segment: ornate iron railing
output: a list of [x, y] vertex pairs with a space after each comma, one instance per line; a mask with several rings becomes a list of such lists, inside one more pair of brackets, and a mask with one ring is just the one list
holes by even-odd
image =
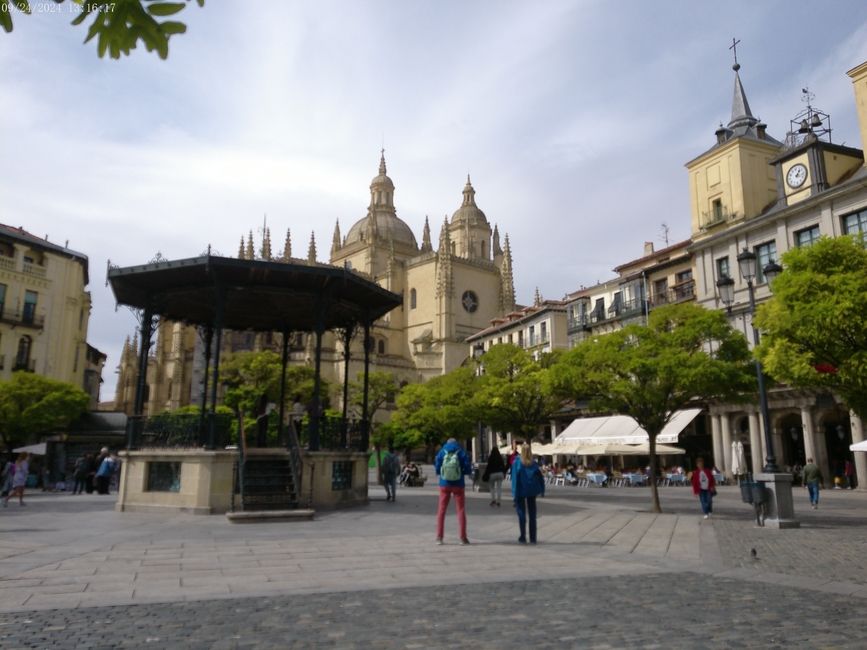
[[128, 445], [129, 449], [150, 448], [200, 448], [204, 447], [223, 448], [231, 442], [233, 418], [230, 414], [207, 414], [203, 421], [201, 414], [180, 414], [164, 413], [153, 416], [130, 416], [127, 423]]

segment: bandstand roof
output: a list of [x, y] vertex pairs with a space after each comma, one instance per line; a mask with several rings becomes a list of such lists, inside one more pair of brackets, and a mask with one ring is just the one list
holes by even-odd
[[205, 255], [190, 259], [155, 261], [145, 265], [109, 269], [107, 277], [118, 303], [152, 311], [168, 319], [212, 327], [216, 323], [218, 295], [223, 294], [223, 328], [235, 330], [274, 331], [314, 331], [318, 308], [322, 308], [322, 325], [326, 329], [373, 321], [401, 304], [402, 298], [346, 268], [231, 258]]

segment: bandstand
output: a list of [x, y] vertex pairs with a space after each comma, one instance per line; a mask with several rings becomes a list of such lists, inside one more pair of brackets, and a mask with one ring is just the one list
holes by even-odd
[[[329, 508], [366, 503], [369, 436], [368, 385], [372, 325], [402, 302], [402, 298], [349, 269], [323, 265], [228, 258], [208, 254], [190, 259], [153, 261], [145, 265], [108, 269], [108, 279], [118, 303], [139, 310], [141, 339], [133, 416], [128, 419], [127, 438], [117, 509], [123, 511], [182, 511], [201, 514], [231, 512], [240, 520], [255, 519], [258, 513], [310, 514], [313, 508]], [[221, 344], [224, 331], [278, 332], [283, 335], [279, 412], [279, 447], [267, 447], [261, 437], [251, 445], [243, 435], [237, 445], [228, 445], [232, 418], [217, 413]], [[144, 414], [148, 358], [156, 317], [198, 326], [204, 338], [205, 370], [199, 414], [185, 418]], [[363, 408], [354, 440], [348, 422], [345, 390], [340, 422], [323, 419], [320, 391], [323, 333], [338, 330], [344, 342], [345, 380], [348, 374], [351, 340], [357, 332], [364, 337]], [[303, 447], [293, 423], [286, 423], [286, 373], [291, 335], [297, 332], [311, 332], [315, 338], [313, 395]]]

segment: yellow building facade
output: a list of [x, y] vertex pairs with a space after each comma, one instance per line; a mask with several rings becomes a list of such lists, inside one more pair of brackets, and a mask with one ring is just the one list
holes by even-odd
[[0, 379], [9, 379], [14, 371], [24, 370], [69, 383], [90, 393], [92, 404], [96, 404], [104, 355], [86, 342], [91, 304], [90, 294], [86, 289], [88, 282], [88, 260], [85, 255], [54, 244], [23, 229], [0, 224]]
[[[412, 230], [397, 214], [394, 183], [388, 175], [383, 152], [377, 174], [370, 183], [370, 200], [365, 213], [342, 236], [339, 221], [334, 228], [328, 264], [350, 268], [403, 297], [403, 305], [376, 322], [372, 330], [371, 369], [390, 372], [401, 383], [417, 383], [448, 372], [466, 360], [466, 338], [487, 326], [493, 318], [515, 310], [511, 247], [507, 236], [501, 244], [498, 226], [491, 226], [475, 199], [475, 190], [468, 176], [458, 208], [442, 223], [435, 243], [426, 218], [420, 244]], [[204, 365], [204, 342], [195, 328], [167, 321], [158, 324], [156, 345], [148, 360], [146, 413], [153, 414], [200, 402]], [[287, 232], [281, 255], [273, 252], [270, 231], [266, 228], [257, 251], [251, 233], [241, 240], [238, 257], [318, 265], [316, 239], [311, 235], [306, 257], [293, 257], [291, 233]], [[116, 408], [132, 414], [139, 341], [134, 337], [125, 342], [119, 367]], [[280, 349], [281, 336], [275, 333], [228, 332], [224, 337], [224, 353], [246, 350]], [[322, 375], [333, 384], [343, 384], [344, 342], [334, 332], [323, 336]], [[290, 364], [313, 364], [314, 336], [297, 332], [290, 340]], [[351, 342], [349, 379], [353, 381], [363, 368], [363, 349], [360, 335]]]
[[[710, 309], [725, 309], [716, 286], [719, 279], [732, 278], [735, 298], [729, 313], [731, 322], [753, 344], [747, 280], [739, 273], [737, 256], [745, 250], [755, 254], [758, 269], [754, 282], [756, 302], [763, 302], [772, 294], [761, 269], [770, 262], [779, 263], [783, 253], [793, 247], [810, 246], [818, 237], [857, 234], [867, 238], [867, 171], [862, 150], [832, 143], [829, 116], [811, 105], [807, 95], [807, 108], [794, 116], [783, 142], [772, 138], [751, 111], [739, 76], [740, 65], [735, 64], [735, 85], [731, 122], [715, 132], [717, 140], [709, 150], [687, 163], [691, 210], [693, 259], [697, 302]], [[863, 424], [833, 395], [773, 386], [768, 392], [772, 449], [781, 467], [800, 465], [812, 457], [830, 480], [852, 456], [847, 446], [863, 438]], [[767, 455], [760, 415], [756, 406], [716, 404], [709, 410], [716, 466], [730, 474], [732, 441], [743, 441], [754, 472], [763, 465]], [[867, 145], [867, 62], [848, 72], [854, 85], [862, 142]], [[867, 485], [867, 461], [862, 454], [854, 454], [860, 486]]]

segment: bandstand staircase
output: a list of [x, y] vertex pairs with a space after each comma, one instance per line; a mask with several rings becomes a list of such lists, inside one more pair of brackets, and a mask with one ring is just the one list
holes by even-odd
[[293, 510], [299, 507], [299, 492], [289, 456], [287, 456], [266, 458], [248, 457], [241, 461], [240, 482], [241, 509], [246, 512], [259, 511]]

